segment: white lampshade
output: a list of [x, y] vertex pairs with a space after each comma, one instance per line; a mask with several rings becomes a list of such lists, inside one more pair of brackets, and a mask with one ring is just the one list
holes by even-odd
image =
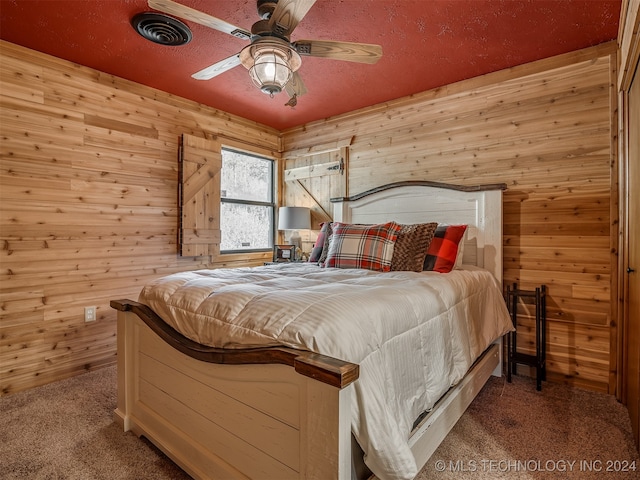
[[311, 225], [310, 218], [310, 209], [306, 207], [280, 207], [278, 214], [278, 230], [289, 230], [310, 229]]

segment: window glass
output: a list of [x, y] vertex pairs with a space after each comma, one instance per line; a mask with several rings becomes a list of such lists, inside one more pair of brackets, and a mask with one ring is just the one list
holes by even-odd
[[220, 250], [224, 253], [243, 251], [267, 251], [273, 248], [274, 229], [273, 176], [273, 160], [227, 149], [222, 149], [221, 194], [220, 222], [221, 234]]
[[231, 150], [223, 149], [222, 154], [221, 197], [242, 200], [272, 202], [272, 160], [258, 157]]
[[272, 208], [266, 206], [228, 203], [223, 202], [221, 206], [221, 250], [242, 250], [271, 249], [273, 245], [273, 213]]

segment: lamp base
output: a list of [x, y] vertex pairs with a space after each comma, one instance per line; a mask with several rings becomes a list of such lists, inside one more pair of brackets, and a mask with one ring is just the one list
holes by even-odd
[[293, 230], [290, 236], [289, 240], [289, 244], [296, 246], [293, 260], [298, 262], [302, 246], [302, 239], [298, 231], [297, 230]]

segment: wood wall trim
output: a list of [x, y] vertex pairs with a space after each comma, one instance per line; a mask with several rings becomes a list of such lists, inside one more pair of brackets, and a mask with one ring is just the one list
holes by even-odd
[[352, 144], [354, 137], [350, 136], [327, 144], [314, 145], [293, 150], [285, 151], [281, 154], [284, 158], [291, 159], [298, 157], [306, 157], [314, 155], [318, 155], [339, 150], [344, 147], [347, 147]]
[[207, 135], [208, 139], [219, 141], [222, 146], [247, 153], [253, 155], [259, 155], [275, 159], [280, 158], [280, 146], [277, 150], [272, 148], [267, 148], [263, 145], [232, 137], [228, 134], [217, 133], [215, 134]]
[[419, 186], [440, 188], [448, 190], [453, 190], [465, 192], [474, 192], [494, 190], [507, 190], [507, 185], [503, 183], [476, 185], [459, 185], [433, 181], [402, 181], [383, 185], [373, 188], [364, 192], [347, 197], [338, 197], [329, 199], [332, 203], [353, 201], [361, 199], [373, 194], [395, 188], [409, 186]]
[[338, 388], [344, 388], [359, 378], [359, 365], [319, 354], [287, 347], [267, 347], [228, 349], [217, 348], [199, 344], [184, 336], [172, 328], [150, 308], [143, 304], [130, 300], [111, 300], [110, 306], [119, 311], [129, 311], [136, 314], [143, 321], [164, 341], [179, 351], [192, 358], [209, 363], [234, 365], [253, 364], [279, 364], [291, 366], [299, 373], [319, 381]]

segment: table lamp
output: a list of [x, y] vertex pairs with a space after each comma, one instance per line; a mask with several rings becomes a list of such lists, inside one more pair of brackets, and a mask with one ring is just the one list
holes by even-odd
[[303, 229], [310, 229], [311, 225], [310, 218], [310, 209], [306, 207], [280, 207], [278, 214], [278, 230], [291, 231], [290, 235], [287, 241], [290, 245], [294, 245], [296, 248], [296, 252], [294, 256], [294, 260], [299, 260], [299, 252], [301, 252], [302, 246], [302, 240], [298, 230]]

